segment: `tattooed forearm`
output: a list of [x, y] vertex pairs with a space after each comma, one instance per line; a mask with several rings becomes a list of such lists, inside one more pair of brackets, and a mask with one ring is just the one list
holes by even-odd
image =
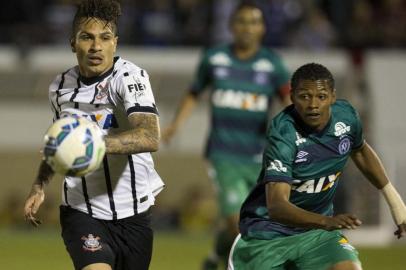
[[51, 167], [44, 161], [42, 161], [39, 168], [37, 177], [34, 183], [42, 186], [49, 183], [49, 182], [54, 174], [54, 173]]
[[116, 135], [110, 135], [105, 137], [106, 147], [106, 153], [111, 154], [133, 154], [147, 152], [153, 152], [158, 151], [160, 134], [158, 117], [154, 114], [136, 113], [129, 116], [130, 123], [133, 128], [129, 130]]

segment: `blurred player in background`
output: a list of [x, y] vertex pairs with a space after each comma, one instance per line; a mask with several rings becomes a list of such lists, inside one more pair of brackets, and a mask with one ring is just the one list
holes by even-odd
[[[56, 77], [49, 89], [49, 97], [55, 120], [69, 114], [84, 116], [96, 122], [105, 134], [106, 152], [101, 168], [81, 178], [65, 177], [63, 184], [63, 198], [60, 210], [60, 218], [63, 239], [76, 269], [92, 270], [133, 269], [145, 270], [149, 267], [152, 251], [153, 232], [150, 226], [150, 206], [154, 204], [155, 196], [163, 187], [162, 181], [156, 172], [150, 153], [158, 150], [160, 135], [158, 114], [147, 72], [127, 60], [114, 56], [117, 44], [117, 20], [120, 14], [120, 4], [113, 0], [84, 0], [80, 4], [74, 18], [70, 42], [72, 51], [76, 54], [78, 65], [69, 69]], [[34, 225], [40, 225], [35, 216], [44, 199], [44, 187], [54, 175], [47, 163], [42, 162], [37, 176], [25, 204], [25, 218]]]
[[333, 74], [322, 65], [311, 63], [301, 67], [293, 74], [291, 82], [293, 105], [289, 106], [273, 119], [267, 136], [268, 144], [264, 154], [263, 167], [256, 186], [243, 204], [240, 216], [240, 233], [231, 250], [228, 270], [295, 269], [325, 269], [344, 270], [361, 269], [357, 251], [342, 234], [341, 229], [356, 229], [362, 222], [353, 214], [342, 214], [334, 215], [332, 203], [340, 175], [347, 161], [351, 157], [359, 169], [374, 186], [382, 192], [390, 208], [395, 222], [398, 227], [394, 234], [399, 238], [406, 235], [406, 208], [401, 198], [389, 180], [379, 158], [363, 137], [362, 126], [357, 112], [346, 100], [336, 100]]
[[221, 215], [226, 222], [217, 235], [214, 250], [204, 263], [204, 269], [216, 269], [220, 260], [226, 261], [233, 240], [238, 233], [238, 222], [240, 206], [254, 185], [261, 167], [261, 154], [264, 148], [265, 134], [269, 116], [271, 100], [278, 95], [286, 106], [289, 102], [289, 75], [282, 61], [274, 52], [261, 46], [261, 41], [265, 31], [264, 19], [261, 11], [253, 2], [241, 2], [231, 16], [230, 27], [234, 37], [234, 43], [209, 49], [204, 54], [198, 67], [194, 83], [183, 99], [173, 121], [163, 132], [163, 140], [169, 142], [175, 133], [189, 116], [196, 105], [199, 97], [207, 87], [210, 87], [211, 125], [206, 151], [206, 157], [209, 161], [211, 166], [210, 174], [215, 182]]

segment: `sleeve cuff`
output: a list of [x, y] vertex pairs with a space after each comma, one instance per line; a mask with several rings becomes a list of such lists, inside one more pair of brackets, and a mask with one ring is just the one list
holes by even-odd
[[263, 182], [267, 183], [270, 182], [284, 182], [290, 184], [293, 182], [293, 178], [288, 176], [280, 176], [273, 175], [269, 176], [265, 176], [263, 180]]
[[135, 106], [127, 109], [127, 116], [133, 113], [153, 113], [159, 115], [159, 114], [156, 107], [144, 106]]
[[361, 149], [365, 144], [365, 138], [361, 143], [353, 147], [352, 150], [356, 150], [354, 151]]

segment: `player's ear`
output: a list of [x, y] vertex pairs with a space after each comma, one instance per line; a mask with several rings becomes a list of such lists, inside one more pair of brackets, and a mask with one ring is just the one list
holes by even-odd
[[293, 104], [294, 102], [294, 91], [292, 88], [290, 91], [290, 99]]
[[331, 101], [332, 104], [335, 103], [336, 99], [336, 89], [334, 89], [336, 88], [332, 89], [332, 103]]
[[116, 51], [118, 40], [118, 36], [115, 36], [114, 41], [114, 54]]
[[72, 52], [75, 53], [76, 53], [76, 50], [74, 44], [75, 46], [75, 42], [74, 38], [71, 38], [70, 40], [70, 44]]

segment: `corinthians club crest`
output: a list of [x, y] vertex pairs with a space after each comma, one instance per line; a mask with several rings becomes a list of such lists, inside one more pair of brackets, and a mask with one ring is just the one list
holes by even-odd
[[89, 234], [88, 237], [83, 236], [81, 239], [84, 240], [83, 248], [84, 250], [94, 252], [103, 248], [99, 241], [101, 239], [98, 236], [94, 237], [93, 234]]
[[109, 89], [110, 82], [111, 78], [110, 78], [106, 80], [102, 82], [101, 82], [96, 86], [97, 88], [97, 95], [95, 97], [96, 100], [100, 101], [106, 98], [107, 98]]

